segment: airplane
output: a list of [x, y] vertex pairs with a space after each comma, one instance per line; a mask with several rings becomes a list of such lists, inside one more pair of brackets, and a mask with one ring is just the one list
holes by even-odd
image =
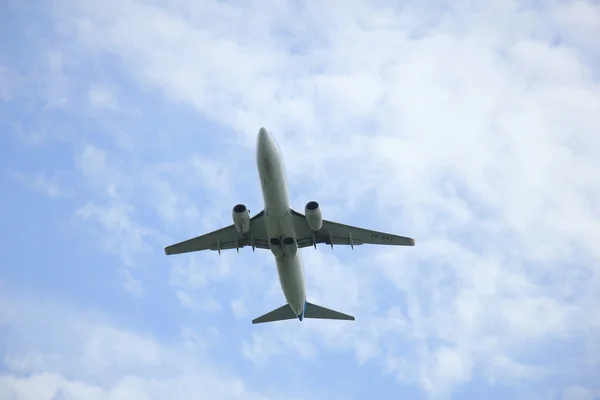
[[281, 288], [286, 300], [286, 304], [253, 320], [253, 324], [296, 319], [300, 321], [304, 319], [355, 320], [353, 316], [313, 304], [306, 300], [306, 281], [300, 249], [311, 246], [317, 249], [317, 244], [338, 245], [350, 245], [353, 250], [356, 245], [368, 244], [402, 246], [414, 246], [416, 241], [412, 238], [369, 230], [322, 219], [322, 211], [318, 202], [310, 200], [305, 206], [304, 215], [292, 208], [285, 167], [282, 154], [273, 137], [265, 128], [261, 127], [258, 132], [256, 148], [256, 159], [264, 204], [264, 209], [252, 217], [245, 204], [238, 204], [233, 207], [232, 214], [233, 224], [215, 231], [165, 247], [165, 255], [171, 255], [206, 250], [221, 251], [235, 248], [239, 254], [239, 248], [250, 246], [254, 252], [256, 248], [270, 250], [274, 256]]

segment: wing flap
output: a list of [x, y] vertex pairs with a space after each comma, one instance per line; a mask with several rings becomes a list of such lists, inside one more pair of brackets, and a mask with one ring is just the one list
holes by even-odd
[[312, 231], [308, 225], [305, 216], [293, 210], [293, 214], [296, 219], [296, 227], [298, 236], [297, 241], [300, 248], [311, 246], [315, 246], [320, 243], [331, 245], [348, 245], [353, 246], [367, 244], [405, 246], [414, 246], [415, 242], [413, 238], [375, 231], [343, 224], [326, 220], [323, 220], [322, 228], [316, 233]]
[[172, 255], [198, 251], [209, 250], [217, 251], [242, 248], [248, 246], [252, 246], [263, 249], [269, 249], [269, 245], [263, 219], [264, 211], [262, 211], [251, 219], [249, 232], [244, 234], [239, 233], [233, 224], [206, 234], [177, 243], [172, 245], [166, 246], [164, 250], [166, 255]]

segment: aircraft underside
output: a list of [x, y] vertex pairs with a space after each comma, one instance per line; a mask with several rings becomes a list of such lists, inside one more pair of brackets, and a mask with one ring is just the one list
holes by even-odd
[[207, 250], [220, 251], [247, 247], [270, 250], [274, 256], [282, 290], [287, 304], [251, 321], [255, 324], [292, 319], [316, 319], [355, 320], [352, 316], [310, 303], [306, 301], [306, 284], [300, 249], [311, 246], [316, 249], [318, 244], [339, 245], [359, 246], [365, 244], [404, 246], [414, 246], [416, 242], [412, 238], [374, 231], [330, 221], [323, 219], [319, 203], [311, 200], [305, 205], [304, 214], [294, 210], [291, 206], [287, 180], [282, 156], [270, 133], [262, 127], [258, 133], [257, 148], [257, 163], [264, 203], [264, 210], [252, 217], [244, 204], [238, 204], [233, 207], [232, 214], [233, 224], [215, 231], [165, 247], [165, 254], [170, 255]]

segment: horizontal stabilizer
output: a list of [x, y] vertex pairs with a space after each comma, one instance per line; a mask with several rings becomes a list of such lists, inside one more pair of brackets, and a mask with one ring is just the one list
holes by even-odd
[[323, 307], [307, 302], [306, 303], [306, 308], [304, 314], [304, 318], [320, 319], [341, 320], [349, 320], [353, 321], [356, 319], [352, 316]]
[[297, 318], [297, 317], [291, 307], [287, 304], [284, 305], [264, 315], [257, 318], [252, 321], [253, 324], [286, 320], [293, 319]]

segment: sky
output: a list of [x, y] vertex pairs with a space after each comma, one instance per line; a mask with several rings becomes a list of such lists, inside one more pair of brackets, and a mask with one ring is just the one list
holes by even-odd
[[[0, 400], [288, 399], [600, 399], [600, 41], [600, 4], [596, 1], [319, 1], [56, 0], [44, 2], [7, 0], [0, 3], [0, 182], [3, 188], [0, 212]], [[284, 155], [294, 210], [302, 212], [307, 201], [318, 200], [326, 219], [416, 238], [415, 248], [321, 246], [303, 250], [309, 301], [356, 316], [356, 322], [306, 320], [254, 325], [251, 320], [285, 303], [270, 251], [202, 252], [166, 257], [164, 246], [231, 224], [231, 207], [242, 202], [256, 215], [263, 207], [255, 161], [256, 134], [262, 125], [272, 132]]]

